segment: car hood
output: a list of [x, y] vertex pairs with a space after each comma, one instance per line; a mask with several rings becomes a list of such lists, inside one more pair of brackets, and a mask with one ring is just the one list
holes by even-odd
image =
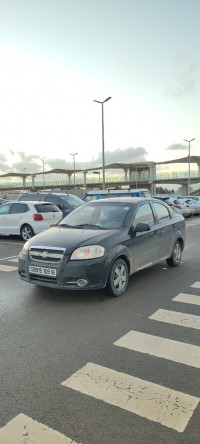
[[54, 227], [34, 236], [29, 242], [31, 247], [46, 247], [65, 248], [67, 253], [71, 253], [74, 249], [80, 246], [89, 245], [93, 245], [98, 244], [102, 245], [107, 242], [109, 237], [114, 237], [119, 230], [113, 230], [79, 229]]

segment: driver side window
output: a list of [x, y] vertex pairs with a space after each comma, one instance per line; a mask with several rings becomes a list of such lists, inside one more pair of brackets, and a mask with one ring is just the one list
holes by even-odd
[[135, 228], [138, 223], [146, 223], [150, 225], [151, 226], [155, 224], [154, 216], [152, 210], [152, 209], [149, 203], [144, 203], [146, 204], [141, 205], [137, 211], [132, 224]]

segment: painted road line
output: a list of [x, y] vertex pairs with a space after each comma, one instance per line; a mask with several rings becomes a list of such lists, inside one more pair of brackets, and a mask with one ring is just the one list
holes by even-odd
[[13, 262], [18, 263], [18, 257], [16, 257], [12, 259], [8, 259], [8, 262]]
[[15, 256], [1, 258], [0, 261], [7, 261], [18, 258], [19, 257], [15, 255]]
[[8, 272], [12, 271], [17, 270], [17, 267], [14, 266], [0, 265], [0, 271], [7, 272]]
[[200, 305], [200, 296], [193, 295], [184, 293], [181, 293], [176, 296], [176, 297], [171, 300], [179, 302], [187, 303], [195, 305]]
[[114, 345], [118, 346], [150, 355], [180, 363], [194, 367], [200, 368], [200, 347], [181, 342], [176, 341], [155, 336], [135, 331], [130, 331], [125, 335], [115, 342]]
[[195, 283], [190, 286], [193, 288], [200, 288], [200, 282], [198, 281], [195, 282]]
[[162, 424], [179, 432], [183, 432], [193, 414], [193, 413], [199, 402], [199, 398], [194, 397], [129, 375], [101, 366], [92, 363], [88, 363], [64, 382], [62, 382], [62, 385], [98, 399], [115, 406], [123, 409], [152, 421]]
[[200, 328], [200, 316], [193, 315], [179, 312], [171, 311], [163, 309], [159, 309], [159, 310], [149, 317], [149, 319], [150, 319], [171, 324], [197, 329], [199, 330]]
[[44, 425], [21, 413], [12, 420], [5, 426], [0, 429], [0, 443], [3, 444], [51, 444], [77, 444], [76, 442], [62, 434]]

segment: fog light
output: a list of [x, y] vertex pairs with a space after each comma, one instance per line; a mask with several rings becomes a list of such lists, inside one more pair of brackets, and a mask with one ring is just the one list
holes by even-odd
[[88, 281], [84, 279], [80, 279], [77, 281], [77, 285], [80, 287], [83, 287], [87, 285], [88, 283]]

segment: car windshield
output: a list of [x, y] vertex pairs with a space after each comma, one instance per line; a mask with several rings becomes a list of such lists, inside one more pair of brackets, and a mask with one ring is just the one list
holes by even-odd
[[84, 202], [78, 197], [74, 195], [75, 196], [63, 195], [61, 196], [62, 200], [63, 200], [73, 209], [79, 207], [79, 206], [84, 204]]
[[58, 227], [70, 227], [83, 229], [100, 229], [98, 228], [107, 229], [115, 229], [120, 227], [123, 223], [129, 211], [131, 206], [125, 203], [117, 205], [114, 203], [105, 203], [101, 203], [95, 204], [86, 203], [72, 212], [59, 222]]

